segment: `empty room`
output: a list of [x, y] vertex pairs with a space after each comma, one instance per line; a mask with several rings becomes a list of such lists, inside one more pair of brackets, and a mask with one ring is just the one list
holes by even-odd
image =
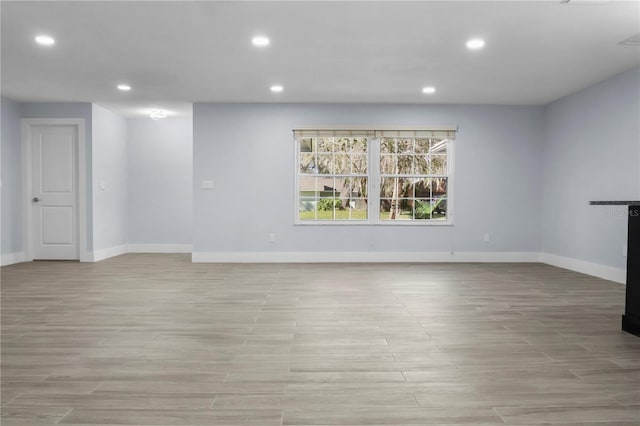
[[0, 1], [1, 88], [1, 407], [2, 426], [74, 425], [97, 426], [495, 425], [640, 426], [640, 2], [588, 0], [490, 1], [13, 1]]

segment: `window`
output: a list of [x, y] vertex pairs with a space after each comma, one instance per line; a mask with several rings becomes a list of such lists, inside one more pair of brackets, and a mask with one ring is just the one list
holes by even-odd
[[298, 175], [299, 213], [298, 220], [305, 221], [332, 220], [367, 221], [368, 167], [368, 141], [366, 137], [339, 137], [321, 137], [303, 138], [299, 140]]
[[305, 224], [330, 223], [372, 224], [451, 224], [452, 141], [455, 137], [455, 129], [443, 130], [295, 130], [296, 150], [296, 223]]
[[380, 199], [379, 220], [447, 220], [447, 186], [448, 182], [447, 163], [447, 140], [431, 138], [381, 138], [380, 143], [380, 190], [379, 195]]

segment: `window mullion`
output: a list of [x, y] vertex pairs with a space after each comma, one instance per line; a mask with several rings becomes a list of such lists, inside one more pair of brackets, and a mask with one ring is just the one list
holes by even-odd
[[369, 145], [368, 149], [369, 151], [368, 184], [368, 213], [369, 223], [379, 224], [380, 189], [380, 138], [372, 138], [368, 140]]

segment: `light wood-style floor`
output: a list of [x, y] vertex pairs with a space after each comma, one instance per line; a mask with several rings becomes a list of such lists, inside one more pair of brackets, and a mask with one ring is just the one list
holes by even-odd
[[36, 262], [2, 267], [2, 425], [277, 425], [449, 425], [540, 424], [630, 426], [640, 425], [640, 338], [620, 332], [625, 286], [540, 264], [272, 264], [240, 265], [191, 264], [188, 256], [129, 254], [94, 264], [66, 262]]

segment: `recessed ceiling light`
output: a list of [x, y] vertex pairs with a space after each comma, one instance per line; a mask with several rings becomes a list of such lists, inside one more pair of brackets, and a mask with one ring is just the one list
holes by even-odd
[[279, 85], [272, 85], [270, 88], [271, 91], [275, 93], [279, 93], [283, 91], [284, 90], [283, 86]]
[[265, 36], [256, 36], [252, 38], [252, 44], [255, 46], [260, 47], [264, 47], [269, 45], [270, 43], [270, 39]]
[[485, 41], [481, 39], [477, 38], [472, 38], [474, 39], [469, 39], [466, 43], [466, 47], [471, 50], [477, 50], [482, 49], [485, 45]]
[[157, 120], [168, 117], [167, 116], [167, 111], [162, 110], [158, 109], [154, 109], [150, 111], [149, 117], [154, 120]]
[[36, 44], [37, 43], [44, 46], [51, 46], [55, 44], [55, 40], [53, 37], [46, 35], [39, 35], [35, 37]]
[[126, 84], [119, 84], [117, 87], [118, 90], [123, 91], [129, 91], [131, 90], [131, 86]]
[[427, 86], [422, 89], [422, 92], [425, 94], [431, 94], [435, 93], [436, 90], [435, 87], [431, 86]]

